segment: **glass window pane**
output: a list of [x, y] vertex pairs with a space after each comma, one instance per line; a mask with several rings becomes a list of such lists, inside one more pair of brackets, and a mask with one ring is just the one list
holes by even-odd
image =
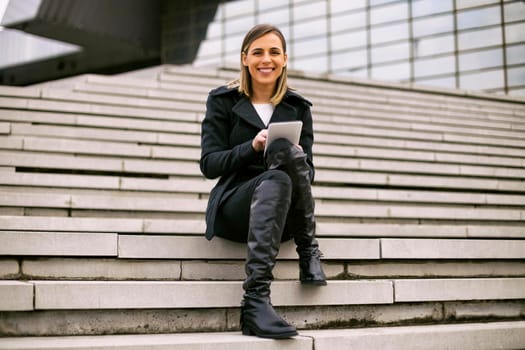
[[385, 4], [390, 2], [399, 1], [397, 0], [370, 0], [370, 3], [372, 6], [377, 5]]
[[245, 16], [234, 19], [229, 19], [225, 21], [225, 35], [237, 34], [241, 33], [244, 35], [249, 29], [255, 25], [255, 18], [252, 16]]
[[382, 43], [395, 40], [402, 39], [408, 39], [408, 23], [401, 23], [399, 24], [386, 26], [376, 27], [372, 27], [371, 32], [371, 40], [373, 44]]
[[224, 62], [231, 65], [239, 65], [240, 63], [240, 55], [237, 53], [228, 53], [225, 55]]
[[339, 76], [349, 77], [356, 78], [362, 78], [367, 79], [368, 77], [368, 72], [367, 68], [363, 68], [361, 69], [360, 69], [352, 71], [335, 71], [331, 72], [334, 73], [338, 75]]
[[398, 64], [385, 66], [372, 66], [372, 78], [382, 80], [408, 80], [410, 77], [410, 68], [409, 63], [402, 63]]
[[428, 59], [418, 59], [414, 61], [414, 73], [416, 78], [451, 73], [455, 73], [455, 60], [454, 56], [447, 56], [445, 57], [436, 58]]
[[470, 49], [474, 48], [483, 47], [494, 45], [500, 45], [502, 42], [502, 38], [501, 27], [495, 28], [480, 30], [470, 32], [458, 33], [458, 45], [460, 50]]
[[517, 45], [519, 46], [515, 46], [507, 47], [506, 51], [507, 59], [507, 63], [510, 64], [518, 64], [525, 63], [525, 45]]
[[250, 0], [239, 0], [241, 1], [229, 2], [223, 4], [223, 9], [227, 17], [237, 16], [242, 15], [249, 14], [253, 15], [255, 10], [255, 6], [254, 1]]
[[404, 59], [408, 59], [410, 47], [408, 42], [404, 43], [380, 47], [372, 47], [371, 52], [371, 57], [372, 63], [379, 63], [397, 60]]
[[261, 10], [277, 8], [288, 8], [288, 6], [289, 0], [267, 0], [263, 1], [258, 1], [258, 9]]
[[408, 3], [403, 2], [390, 5], [372, 8], [371, 8], [370, 12], [371, 20], [371, 24], [377, 24], [382, 23], [399, 20], [408, 19]]
[[280, 30], [285, 38], [285, 39], [288, 43], [290, 36], [290, 28], [288, 24], [281, 24], [279, 27]]
[[494, 71], [469, 74], [460, 74], [460, 89], [470, 89], [474, 90], [487, 89], [500, 88], [504, 86], [503, 71], [501, 70]]
[[293, 17], [295, 21], [310, 18], [317, 17], [326, 16], [326, 12], [327, 8], [325, 1], [317, 1], [317, 2], [301, 5], [297, 5], [293, 7]]
[[412, 1], [412, 15], [415, 17], [429, 15], [443, 12], [452, 11], [453, 9], [453, 4], [452, 0], [438, 0], [440, 1], [432, 0], [419, 0], [417, 1]]
[[497, 3], [500, 1], [498, 0], [456, 0], [456, 3], [457, 9], [461, 9], [466, 8], [479, 6], [493, 3]]
[[500, 10], [499, 6], [494, 6], [492, 7], [458, 12], [457, 17], [458, 29], [463, 29], [481, 27], [500, 23]]
[[505, 22], [510, 22], [514, 21], [525, 20], [525, 2], [521, 1], [517, 2], [509, 3], [504, 3], [504, 12]]
[[367, 31], [358, 31], [356, 32], [350, 32], [338, 34], [331, 37], [331, 50], [336, 51], [355, 47], [366, 46], [367, 42]]
[[358, 67], [367, 67], [367, 50], [360, 50], [358, 51], [353, 51], [333, 54], [331, 57], [331, 64], [332, 70], [338, 70], [338, 71], [343, 69], [350, 70], [354, 69]]
[[366, 12], [359, 12], [355, 13], [352, 13], [340, 15], [334, 13], [331, 18], [330, 23], [331, 21], [331, 31], [334, 32], [342, 31], [355, 28], [364, 28], [366, 25]]
[[335, 1], [330, 1], [330, 11], [332, 15], [336, 15], [337, 13], [352, 10], [358, 9], [362, 9], [366, 8], [366, 0], [359, 0], [345, 1], [337, 0]]
[[245, 34], [236, 34], [238, 35], [233, 35], [225, 37], [224, 41], [225, 49], [226, 52], [236, 52], [240, 54], [242, 42], [244, 35]]
[[327, 31], [327, 18], [323, 16], [323, 18], [311, 21], [297, 22], [294, 27], [294, 38], [302, 38], [312, 36], [318, 36], [319, 34], [326, 35]]
[[302, 58], [294, 60], [293, 64], [292, 69], [301, 70], [312, 72], [327, 72], [327, 56], [325, 55], [309, 58]]
[[521, 42], [525, 41], [525, 23], [519, 23], [517, 24], [507, 25], [505, 28], [506, 38], [506, 42], [509, 43]]
[[279, 26], [279, 24], [288, 23], [289, 23], [290, 19], [289, 9], [290, 8], [286, 7], [285, 8], [281, 8], [277, 10], [271, 11], [264, 11], [259, 13], [258, 16], [258, 22], [261, 23], [270, 23]]
[[429, 18], [425, 18], [413, 21], [413, 36], [417, 37], [439, 33], [452, 32], [454, 28], [454, 20], [452, 15], [443, 15]]
[[472, 70], [492, 67], [503, 66], [503, 54], [502, 49], [496, 49], [494, 50], [484, 51], [471, 53], [459, 54], [459, 67], [460, 71]]
[[508, 75], [507, 77], [509, 86], [524, 86], [525, 84], [525, 67], [515, 67], [517, 68], [512, 68], [508, 69]]
[[415, 84], [430, 86], [435, 86], [449, 88], [455, 88], [456, 86], [455, 78], [454, 76], [451, 76], [447, 77], [440, 78], [424, 79], [415, 79]]
[[426, 38], [416, 38], [414, 41], [414, 56], [417, 57], [425, 56], [443, 53], [452, 52], [454, 51], [454, 35], [447, 35], [445, 36]]
[[293, 43], [293, 54], [296, 59], [302, 56], [307, 56], [319, 53], [325, 54], [326, 56], [327, 50], [327, 37], [320, 37], [322, 38], [312, 39], [299, 41]]

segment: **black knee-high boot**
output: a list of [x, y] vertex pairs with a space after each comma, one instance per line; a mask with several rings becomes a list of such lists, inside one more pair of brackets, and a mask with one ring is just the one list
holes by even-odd
[[291, 220], [292, 226], [293, 237], [297, 247], [296, 250], [299, 256], [300, 278], [302, 284], [327, 285], [326, 277], [321, 264], [320, 258], [322, 254], [315, 236], [316, 225], [314, 213], [314, 208], [315, 204], [311, 190], [311, 180], [310, 169], [307, 163], [307, 157], [304, 152], [286, 140], [275, 140], [276, 145], [273, 148], [273, 142], [269, 149], [270, 152], [267, 158], [267, 164], [269, 169], [284, 169], [291, 178], [293, 186], [294, 207], [290, 209], [290, 214], [298, 217]]
[[271, 304], [270, 295], [270, 285], [273, 279], [272, 272], [279, 249], [285, 222], [291, 199], [289, 177], [286, 182], [270, 179], [264, 180], [256, 187], [252, 199], [249, 224], [249, 230], [247, 242], [248, 248], [247, 258], [245, 266], [247, 277], [243, 284], [244, 294], [242, 305], [240, 322], [243, 335], [254, 335], [267, 338], [287, 338], [297, 335], [296, 328], [288, 323], [278, 315]]

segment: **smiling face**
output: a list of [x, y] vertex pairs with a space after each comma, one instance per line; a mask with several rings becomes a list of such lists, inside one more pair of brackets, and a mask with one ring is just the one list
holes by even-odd
[[276, 34], [270, 32], [253, 41], [246, 51], [242, 53], [242, 64], [247, 67], [250, 74], [253, 89], [264, 88], [274, 88], [277, 80], [281, 75], [284, 67], [287, 61], [287, 55], [284, 51], [282, 42]]

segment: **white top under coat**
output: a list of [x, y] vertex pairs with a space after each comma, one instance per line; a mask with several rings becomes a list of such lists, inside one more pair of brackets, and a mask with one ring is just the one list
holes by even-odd
[[270, 120], [274, 110], [274, 108], [273, 104], [269, 103], [265, 103], [263, 104], [252, 104], [254, 107], [257, 113], [264, 124], [267, 127]]

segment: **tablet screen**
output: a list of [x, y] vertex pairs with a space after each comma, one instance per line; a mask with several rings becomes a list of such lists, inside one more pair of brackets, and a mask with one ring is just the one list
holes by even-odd
[[291, 121], [289, 122], [282, 122], [270, 123], [268, 127], [268, 135], [265, 148], [265, 153], [268, 146], [275, 140], [280, 138], [284, 138], [288, 139], [291, 143], [295, 144], [299, 143], [302, 126], [302, 121]]

